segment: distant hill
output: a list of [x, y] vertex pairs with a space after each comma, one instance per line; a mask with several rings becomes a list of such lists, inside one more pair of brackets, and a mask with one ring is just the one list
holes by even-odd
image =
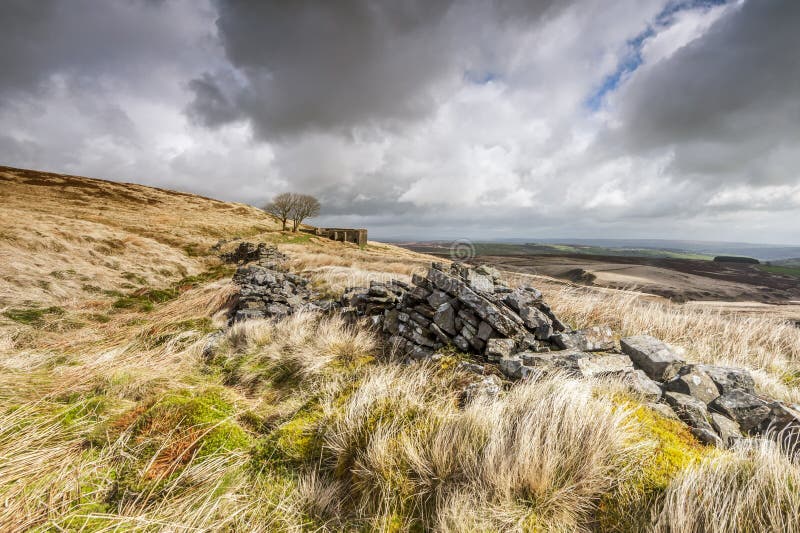
[[525, 244], [529, 243], [584, 246], [617, 250], [652, 250], [669, 251], [713, 257], [719, 255], [742, 256], [753, 257], [762, 261], [771, 261], [800, 258], [800, 246], [750, 243], [656, 239], [611, 239], [551, 238], [531, 239], [503, 239], [496, 242], [511, 244]]

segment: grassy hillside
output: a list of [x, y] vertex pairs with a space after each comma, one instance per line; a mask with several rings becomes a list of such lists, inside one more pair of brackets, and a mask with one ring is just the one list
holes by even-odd
[[[458, 395], [475, 376], [455, 369], [463, 355], [449, 349], [432, 365], [403, 366], [368, 328], [350, 326], [338, 318], [304, 314], [277, 322], [254, 320], [226, 328], [226, 313], [235, 290], [230, 281], [231, 268], [220, 264], [210, 247], [219, 239], [237, 236], [276, 244], [289, 255], [292, 269], [311, 278], [315, 287], [334, 295], [373, 279], [408, 278], [431, 258], [377, 242], [364, 247], [280, 232], [265, 214], [249, 207], [132, 185], [6, 169], [0, 171], [0, 280], [0, 531], [629, 531], [650, 528], [661, 531], [797, 530], [800, 469], [768, 443], [756, 442], [728, 452], [700, 445], [680, 423], [667, 419], [615, 382], [555, 376], [507, 386], [498, 398], [461, 406]], [[756, 318], [682, 307], [636, 293], [578, 287], [544, 277], [517, 275], [509, 281], [539, 286], [557, 313], [575, 326], [608, 323], [621, 335], [649, 332], [686, 349], [690, 360], [733, 363], [753, 368], [759, 389], [789, 401], [799, 401], [800, 330], [768, 316]], [[204, 349], [213, 338], [219, 347], [212, 355]]]

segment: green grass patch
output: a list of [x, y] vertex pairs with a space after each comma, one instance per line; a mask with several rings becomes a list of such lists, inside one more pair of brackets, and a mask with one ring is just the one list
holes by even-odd
[[785, 266], [765, 265], [760, 265], [757, 267], [764, 271], [780, 275], [791, 276], [800, 278], [800, 267]]
[[218, 265], [205, 272], [192, 276], [186, 276], [169, 287], [165, 288], [142, 288], [127, 294], [123, 294], [116, 291], [103, 291], [108, 295], [116, 297], [113, 307], [117, 309], [135, 310], [141, 312], [150, 312], [156, 304], [161, 304], [174, 299], [184, 292], [205, 283], [232, 275], [234, 269], [227, 265]]
[[39, 326], [43, 324], [45, 316], [63, 316], [65, 312], [63, 308], [55, 306], [44, 308], [15, 308], [4, 311], [2, 315], [16, 322], [33, 326]]

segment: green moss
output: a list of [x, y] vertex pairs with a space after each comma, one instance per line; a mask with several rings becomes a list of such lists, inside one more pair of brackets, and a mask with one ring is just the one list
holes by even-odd
[[41, 326], [45, 317], [49, 315], [61, 316], [66, 312], [60, 307], [52, 306], [45, 308], [14, 308], [4, 311], [3, 315], [8, 318], [19, 323], [34, 326]]
[[616, 402], [622, 407], [631, 410], [631, 420], [637, 429], [636, 441], [646, 440], [654, 443], [654, 449], [639, 458], [640, 464], [633, 465], [634, 471], [632, 476], [614, 491], [602, 499], [599, 506], [598, 519], [599, 531], [627, 531], [647, 529], [652, 508], [657, 504], [670, 482], [678, 473], [703, 459], [719, 453], [715, 448], [702, 445], [697, 441], [684, 424], [677, 420], [667, 418], [654, 410], [625, 398], [615, 398]]
[[153, 429], [163, 427], [164, 423], [177, 429], [187, 429], [204, 434], [198, 444], [200, 456], [206, 455], [226, 450], [233, 450], [249, 445], [249, 437], [232, 417], [236, 411], [234, 404], [230, 400], [223, 389], [211, 388], [200, 392], [182, 390], [168, 394], [150, 406], [131, 428], [135, 434], [150, 433]]
[[318, 428], [322, 415], [320, 411], [310, 407], [305, 409], [298, 413], [289, 420], [279, 425], [262, 440], [254, 451], [254, 459], [256, 464], [270, 464], [282, 466], [296, 466], [315, 462], [320, 456], [322, 443], [318, 432]]

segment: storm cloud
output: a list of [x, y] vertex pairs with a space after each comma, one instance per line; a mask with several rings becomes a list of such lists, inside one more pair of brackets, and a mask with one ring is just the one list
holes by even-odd
[[800, 243], [800, 55], [800, 5], [790, 0], [628, 0], [391, 2], [371, 0], [311, 1], [72, 0], [68, 2], [10, 0], [0, 6], [0, 163], [164, 186], [258, 205], [276, 193], [294, 189], [319, 196], [324, 206], [319, 224], [366, 226], [376, 238], [628, 237], [699, 238]]

